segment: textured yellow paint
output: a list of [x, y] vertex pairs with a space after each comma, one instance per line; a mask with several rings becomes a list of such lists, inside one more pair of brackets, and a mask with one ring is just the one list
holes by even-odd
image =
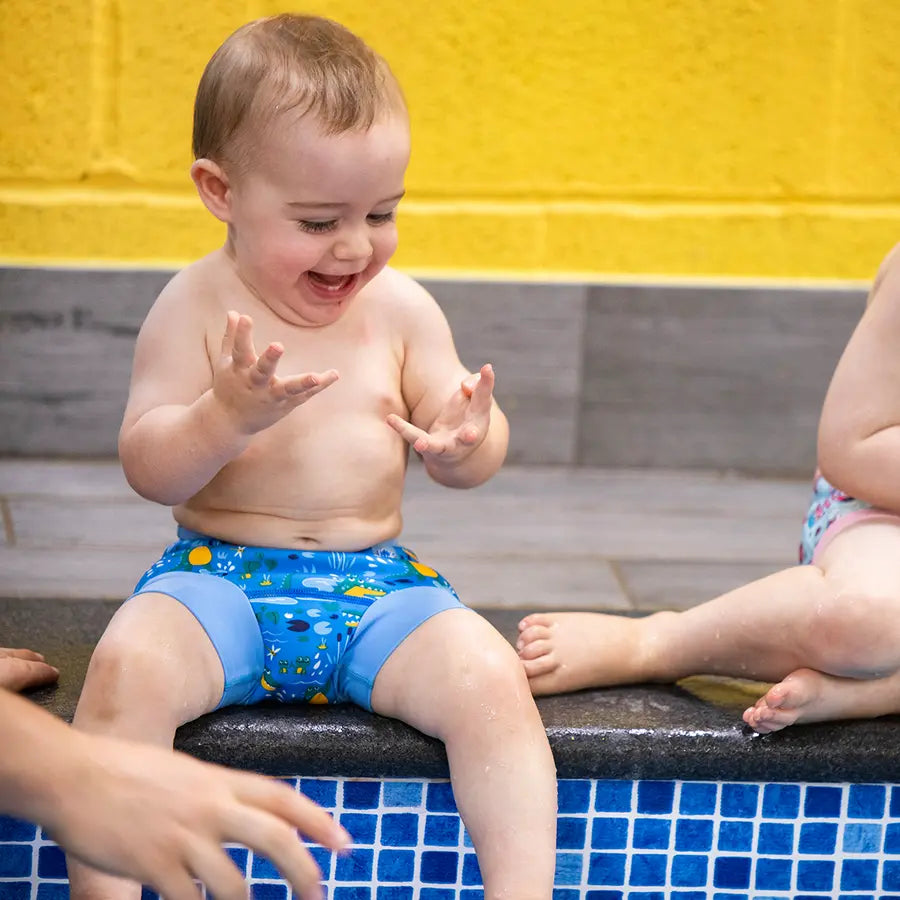
[[[438, 0], [428, 4], [399, 0], [315, 0], [304, 8], [334, 17], [358, 32], [388, 58], [406, 90], [412, 115], [414, 144], [397, 263], [415, 270], [503, 272], [539, 276], [555, 273], [864, 278], [900, 235], [900, 157], [892, 140], [900, 117], [900, 7], [895, 0], [572, 0], [562, 6], [549, 0]], [[15, 261], [98, 260], [171, 263], [187, 260], [217, 244], [222, 228], [199, 206], [188, 178], [192, 100], [205, 61], [224, 36], [247, 19], [293, 7], [273, 0], [152, 0], [59, 0], [48, 7], [25, 0], [3, 0], [0, 84], [5, 120], [0, 139], [0, 257]]]

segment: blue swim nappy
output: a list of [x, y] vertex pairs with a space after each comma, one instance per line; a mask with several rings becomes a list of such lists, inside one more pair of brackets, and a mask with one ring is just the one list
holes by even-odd
[[179, 527], [177, 541], [170, 545], [137, 583], [133, 596], [144, 593], [163, 593], [179, 601], [198, 619], [219, 654], [225, 674], [225, 689], [219, 705], [253, 704], [269, 698], [285, 702], [336, 703], [350, 700], [371, 710], [371, 690], [381, 666], [405, 638], [432, 615], [447, 609], [464, 607], [450, 584], [436, 571], [420, 563], [414, 553], [396, 543], [383, 543], [358, 552], [312, 551], [234, 545]]

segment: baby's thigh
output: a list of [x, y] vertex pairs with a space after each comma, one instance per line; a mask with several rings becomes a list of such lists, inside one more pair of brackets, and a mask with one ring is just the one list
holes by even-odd
[[816, 561], [826, 579], [838, 596], [868, 597], [889, 603], [895, 602], [900, 609], [900, 516], [895, 518], [864, 520], [850, 526], [835, 536]]
[[485, 619], [470, 609], [460, 607], [445, 610], [424, 621], [387, 658], [377, 675], [371, 697], [371, 708], [378, 713], [398, 718], [433, 736], [442, 737], [458, 718], [466, 720], [487, 710], [502, 716], [503, 709], [518, 710], [522, 701], [531, 702], [531, 696], [521, 663], [509, 642]]

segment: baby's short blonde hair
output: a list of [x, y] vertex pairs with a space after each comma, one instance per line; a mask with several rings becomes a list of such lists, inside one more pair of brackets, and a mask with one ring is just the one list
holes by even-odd
[[195, 99], [192, 148], [196, 158], [206, 158], [241, 169], [248, 165], [255, 135], [263, 134], [277, 116], [293, 109], [297, 115], [314, 114], [326, 135], [369, 128], [381, 114], [406, 110], [403, 94], [386, 61], [346, 27], [323, 17], [294, 14], [282, 14], [250, 22], [231, 34], [212, 56], [201, 78]]

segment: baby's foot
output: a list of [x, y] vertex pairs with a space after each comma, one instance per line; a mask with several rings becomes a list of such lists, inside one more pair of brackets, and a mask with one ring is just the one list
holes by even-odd
[[533, 694], [543, 695], [639, 680], [634, 674], [635, 656], [632, 651], [635, 643], [635, 621], [624, 616], [595, 613], [534, 613], [519, 622], [520, 633], [516, 648], [523, 663]]
[[842, 719], [875, 717], [900, 711], [900, 676], [896, 673], [883, 678], [867, 680], [839, 677], [802, 667], [786, 676], [743, 714], [744, 722], [759, 733], [772, 733], [794, 724]]

